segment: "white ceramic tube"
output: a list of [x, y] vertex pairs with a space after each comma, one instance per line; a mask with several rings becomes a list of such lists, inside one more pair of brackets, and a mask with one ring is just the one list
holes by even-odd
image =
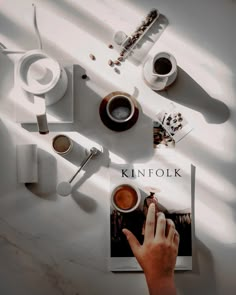
[[20, 145], [17, 145], [16, 149], [17, 169], [17, 177], [18, 183], [37, 183], [38, 181], [38, 164], [37, 149], [37, 145], [35, 144], [24, 144]]
[[44, 95], [35, 95], [34, 98], [35, 111], [38, 125], [38, 129], [40, 134], [48, 134], [49, 132], [47, 119], [46, 110], [46, 105]]

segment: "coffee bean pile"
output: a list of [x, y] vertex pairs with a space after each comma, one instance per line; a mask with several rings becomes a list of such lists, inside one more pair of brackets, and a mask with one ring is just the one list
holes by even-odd
[[162, 124], [170, 133], [173, 137], [177, 131], [182, 129], [183, 127], [183, 119], [182, 114], [178, 112], [179, 113], [175, 113], [169, 114], [165, 113], [164, 118], [163, 116]]
[[158, 15], [158, 11], [155, 9], [151, 11], [150, 11], [146, 17], [145, 20], [143, 20], [140, 26], [138, 26], [134, 33], [126, 40], [122, 50], [120, 53], [121, 58], [122, 57], [125, 56], [126, 52], [128, 52], [135, 44], [146, 31], [154, 21]]
[[[134, 33], [129, 37], [127, 39], [122, 46], [122, 49], [119, 56], [116, 60], [110, 62], [109, 60], [108, 63], [110, 66], [117, 65], [121, 65], [121, 62], [124, 61], [125, 57], [128, 55], [129, 51], [136, 43], [146, 31], [149, 27], [155, 20], [158, 16], [159, 14], [157, 10], [155, 9], [154, 9], [150, 11], [146, 17], [142, 22], [140, 26], [138, 26]], [[112, 49], [113, 48], [112, 44], [109, 44], [108, 47]]]
[[157, 122], [154, 122], [153, 133], [153, 144], [156, 145], [161, 145], [169, 146], [169, 144], [174, 144], [174, 141], [167, 131]]

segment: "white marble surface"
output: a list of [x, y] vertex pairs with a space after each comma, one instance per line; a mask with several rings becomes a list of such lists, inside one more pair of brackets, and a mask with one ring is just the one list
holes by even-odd
[[[78, 180], [76, 193], [71, 197], [61, 198], [55, 194], [55, 186], [58, 181], [67, 179], [73, 174], [80, 159], [73, 157], [67, 159], [54, 155], [50, 146], [50, 137], [41, 138], [35, 132], [37, 126], [27, 126], [23, 129], [15, 123], [13, 85], [15, 55], [4, 56], [0, 52], [0, 168], [0, 288], [1, 294], [46, 294], [84, 295], [111, 294], [148, 294], [143, 274], [114, 274], [107, 271], [108, 208], [108, 189], [109, 181], [107, 168], [109, 156], [122, 161], [144, 161], [153, 155], [149, 143], [151, 136], [151, 118], [172, 100], [180, 107], [194, 126], [195, 130], [177, 145], [176, 149], [196, 166], [196, 187], [194, 205], [195, 221], [194, 258], [194, 271], [186, 273], [177, 273], [176, 278], [177, 286], [180, 294], [234, 295], [236, 290], [235, 274], [236, 250], [235, 150], [236, 146], [235, 130], [236, 92], [235, 76], [236, 70], [235, 1], [205, 0], [195, 1], [145, 0], [102, 0], [70, 0], [38, 0], [38, 21], [45, 51], [56, 58], [78, 65], [75, 92], [75, 123], [51, 126], [52, 135], [61, 131], [70, 133], [81, 145], [76, 147], [82, 152], [95, 143], [104, 147], [103, 155], [89, 165]], [[116, 29], [130, 33], [149, 10], [156, 6], [170, 22], [149, 52], [149, 56], [165, 49], [175, 55], [180, 69], [177, 83], [165, 93], [158, 94], [148, 89], [142, 79], [142, 62], [127, 61], [119, 68], [120, 75], [107, 65], [108, 58], [116, 57], [115, 51], [107, 48]], [[32, 25], [32, 0], [0, 0], [0, 41], [9, 48], [27, 50], [36, 48], [37, 44]], [[98, 109], [102, 96], [117, 88], [135, 94], [143, 111], [137, 124], [130, 130], [119, 135], [105, 128], [99, 118]], [[16, 183], [15, 144], [28, 142], [38, 144], [40, 150], [39, 185], [27, 188]], [[87, 81], [81, 80], [80, 74], [85, 71], [89, 77]], [[151, 47], [152, 41], [148, 40], [142, 48]], [[90, 52], [97, 56], [95, 62], [89, 58]]]

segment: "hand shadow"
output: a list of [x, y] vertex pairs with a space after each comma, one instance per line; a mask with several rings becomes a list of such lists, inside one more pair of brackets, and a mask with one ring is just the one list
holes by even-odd
[[199, 240], [197, 238], [195, 241], [195, 252], [193, 257], [197, 261], [197, 265], [191, 272], [187, 271], [179, 271], [175, 273], [176, 285], [178, 290], [181, 291], [181, 294], [211, 294], [218, 295], [216, 284], [216, 279], [215, 274], [214, 263], [211, 251]]
[[183, 105], [201, 113], [204, 117], [207, 122], [211, 124], [219, 124], [224, 123], [228, 119], [230, 115], [230, 111], [225, 103], [209, 96], [207, 92], [190, 77], [182, 68], [178, 67], [178, 75], [177, 79], [173, 85], [172, 85], [164, 91], [158, 92], [157, 93], [175, 102], [179, 103]]
[[0, 168], [1, 166], [0, 179], [1, 197], [8, 194], [10, 192], [11, 192], [16, 185], [17, 181], [16, 173], [14, 173], [16, 170], [16, 148], [15, 144], [12, 139], [9, 131], [7, 127], [5, 122], [3, 122], [0, 117], [0, 151], [1, 149], [0, 158]]

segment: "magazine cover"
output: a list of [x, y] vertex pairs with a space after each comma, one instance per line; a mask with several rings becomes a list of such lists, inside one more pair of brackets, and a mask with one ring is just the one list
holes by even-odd
[[164, 213], [166, 218], [172, 219], [180, 236], [179, 249], [176, 266], [176, 270], [190, 270], [192, 265], [191, 212], [191, 164], [183, 157], [177, 154], [174, 149], [159, 150], [150, 162], [139, 164], [120, 164], [110, 163], [110, 252], [109, 267], [111, 271], [142, 271], [139, 266], [122, 231], [123, 228], [127, 228], [133, 232], [142, 245], [144, 237], [145, 222], [148, 208], [151, 203], [155, 203], [156, 211]]

